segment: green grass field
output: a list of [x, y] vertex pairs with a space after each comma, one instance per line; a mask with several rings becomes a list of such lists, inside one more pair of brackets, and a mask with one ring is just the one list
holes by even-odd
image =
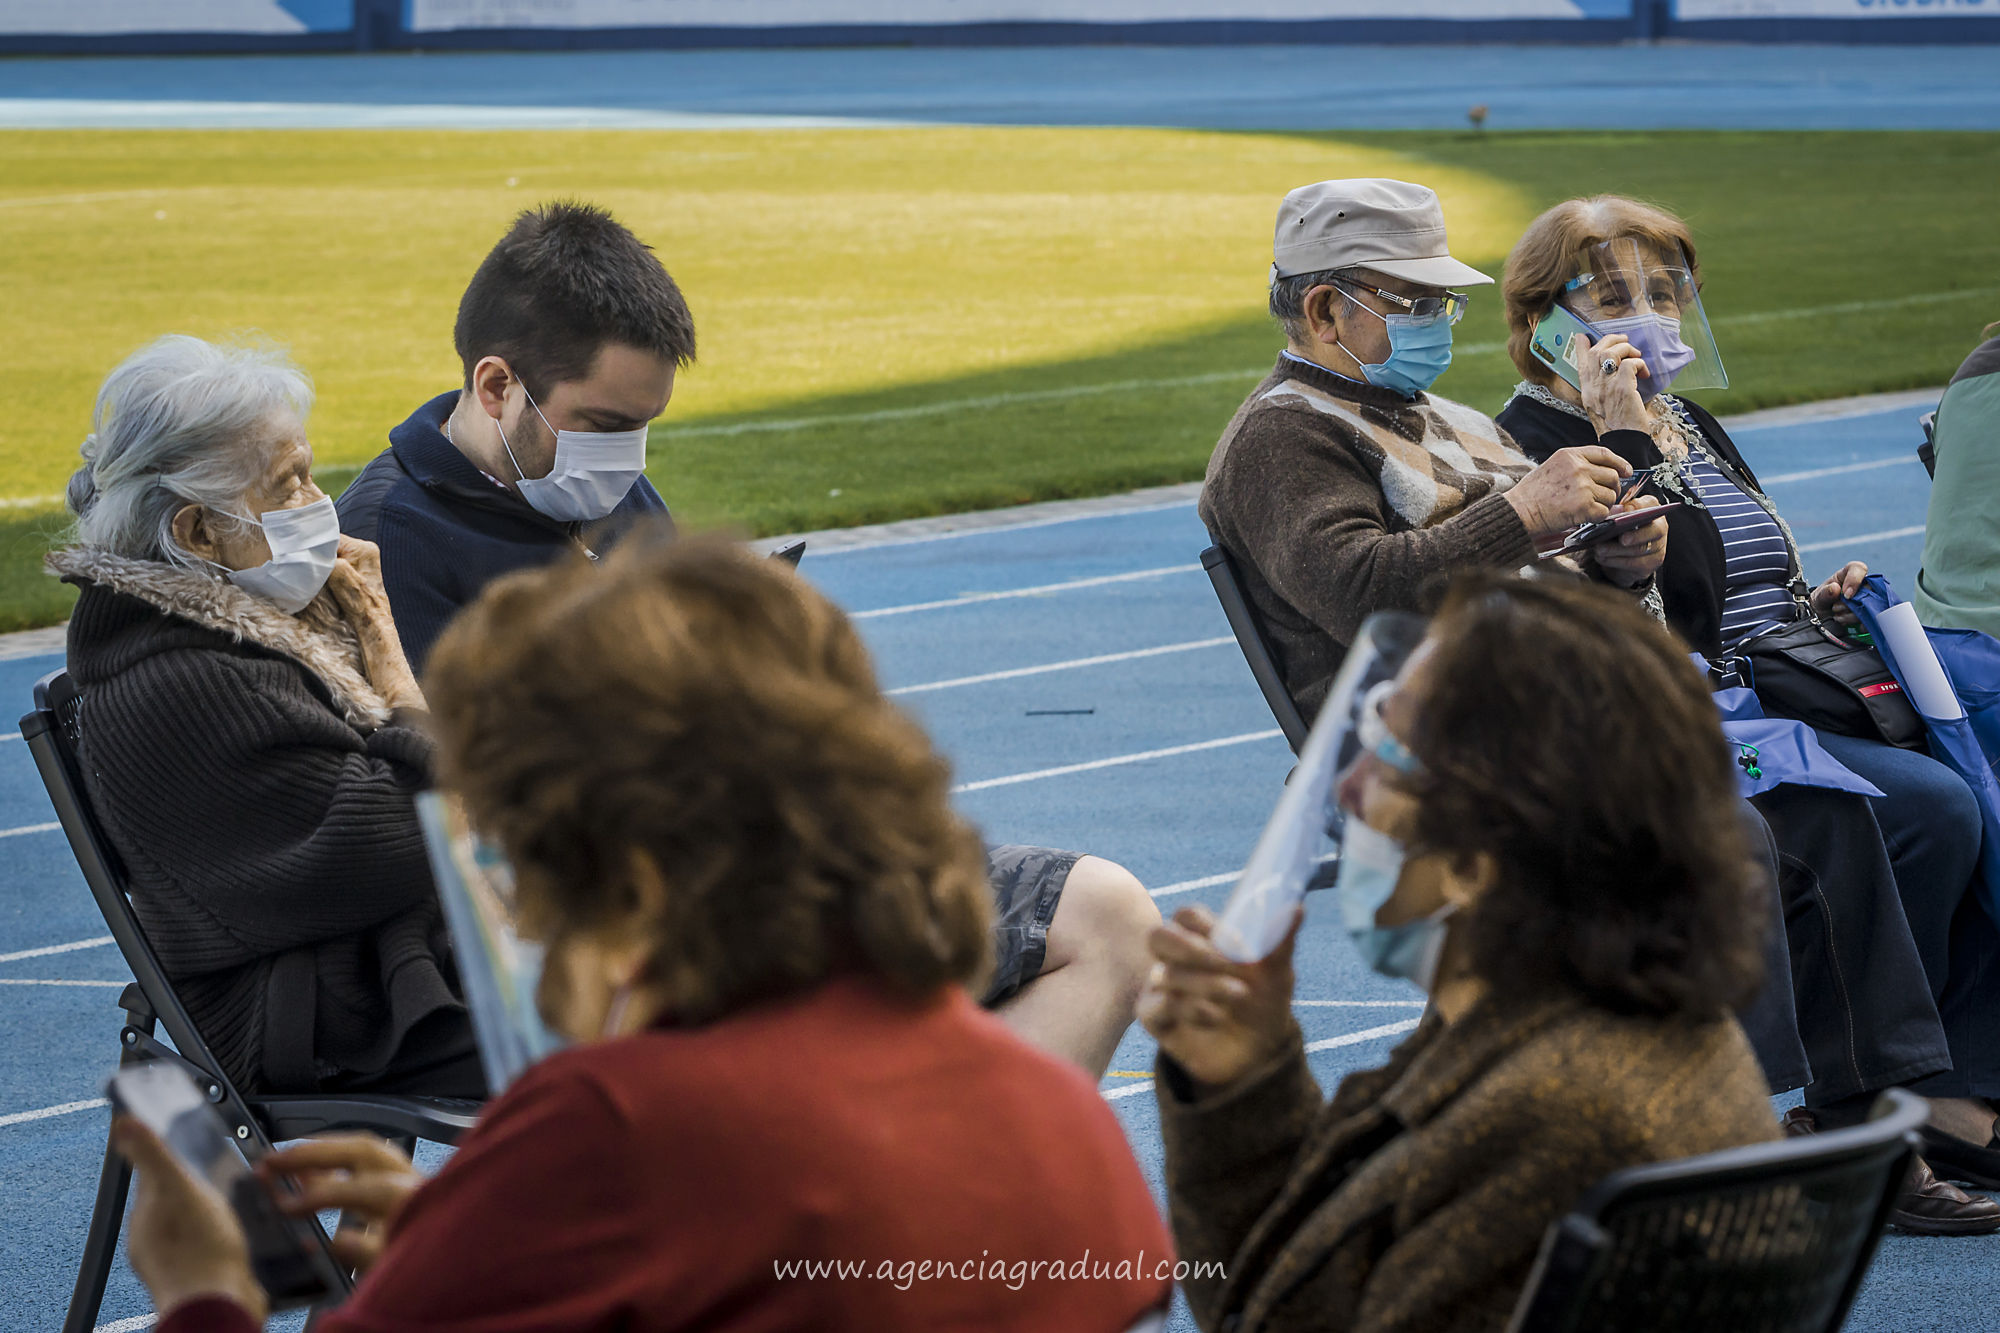
[[[1708, 275], [1707, 302], [1735, 388], [1703, 398], [1724, 410], [1942, 383], [2000, 308], [2000, 245], [1989, 184], [2000, 174], [2000, 135], [1921, 133], [1243, 134], [1139, 130], [1000, 128], [783, 132], [7, 132], [0, 146], [0, 630], [60, 620], [69, 594], [38, 572], [39, 555], [63, 528], [53, 500], [76, 461], [97, 381], [120, 357], [156, 333], [259, 331], [291, 347], [320, 389], [311, 433], [329, 487], [343, 483], [415, 404], [458, 380], [449, 337], [458, 291], [517, 209], [559, 195], [605, 203], [654, 245], [690, 297], [702, 350], [653, 438], [651, 475], [684, 520], [767, 533], [1097, 493], [1198, 477], [1218, 430], [1279, 345], [1262, 307], [1272, 214], [1285, 189], [1321, 177], [1388, 174], [1433, 184], [1444, 198], [1455, 253], [1492, 271], [1535, 211], [1570, 194], [1618, 189], [1670, 205], [1692, 221]], [[1516, 377], [1502, 352], [1498, 296], [1481, 292], [1458, 335], [1460, 355], [1438, 392], [1495, 411]]]

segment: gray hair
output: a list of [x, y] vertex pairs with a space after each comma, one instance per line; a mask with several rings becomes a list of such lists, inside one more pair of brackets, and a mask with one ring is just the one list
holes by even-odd
[[257, 428], [275, 414], [291, 414], [303, 423], [314, 400], [310, 378], [275, 345], [246, 342], [218, 345], [187, 335], [166, 335], [133, 353], [107, 376], [96, 398], [92, 432], [80, 446], [84, 464], [70, 478], [66, 502], [77, 518], [75, 537], [81, 544], [128, 557], [196, 567], [202, 563], [173, 539], [174, 516], [189, 503], [230, 516], [271, 463]]
[[1349, 313], [1359, 304], [1340, 282], [1353, 280], [1352, 269], [1342, 269], [1304, 273], [1273, 279], [1270, 286], [1269, 313], [1282, 327], [1288, 339], [1302, 346], [1310, 341], [1310, 330], [1305, 318], [1304, 303], [1309, 292], [1320, 286], [1334, 285], [1342, 294], [1343, 302], [1336, 313], [1341, 316]]

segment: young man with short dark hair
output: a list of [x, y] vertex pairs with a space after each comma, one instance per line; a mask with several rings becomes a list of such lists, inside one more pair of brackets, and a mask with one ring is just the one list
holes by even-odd
[[666, 514], [666, 505], [643, 474], [648, 426], [668, 406], [677, 373], [696, 356], [693, 319], [676, 284], [649, 248], [607, 212], [587, 205], [557, 202], [524, 212], [481, 264], [460, 302], [453, 339], [465, 373], [463, 387], [428, 401], [390, 434], [390, 448], [371, 462], [337, 501], [342, 530], [381, 546], [384, 581], [407, 656], [419, 672], [444, 625], [495, 576], [552, 560], [573, 546], [595, 555], [639, 520]]
[[[666, 409], [678, 371], [695, 357], [694, 324], [679, 290], [649, 248], [602, 209], [555, 202], [523, 213], [477, 270], [460, 304], [454, 339], [464, 370], [464, 387], [427, 402], [390, 434], [391, 447], [370, 464], [337, 501], [344, 532], [377, 543], [391, 608], [407, 657], [419, 673], [444, 625], [494, 577], [549, 562], [576, 546], [595, 556], [635, 523], [666, 514], [665, 504], [643, 476], [647, 425]], [[1160, 915], [1142, 884], [1123, 867], [1102, 858], [1026, 844], [986, 849], [994, 900], [997, 967], [981, 1002], [1034, 1044], [1101, 1075], [1129, 1024], [1150, 962], [1146, 941]]]

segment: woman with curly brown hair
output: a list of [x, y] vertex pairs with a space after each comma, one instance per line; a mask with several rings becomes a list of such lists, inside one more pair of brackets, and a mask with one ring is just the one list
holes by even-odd
[[[1348, 827], [1336, 895], [1378, 902], [1371, 928], [1354, 931], [1372, 965], [1426, 986], [1430, 1010], [1383, 1068], [1349, 1075], [1328, 1102], [1315, 1083], [1292, 1007], [1291, 940], [1258, 965], [1233, 964], [1211, 943], [1209, 914], [1186, 908], [1155, 936], [1156, 967], [1140, 1015], [1161, 1044], [1158, 1085], [1175, 1238], [1188, 1262], [1225, 1260], [1226, 1280], [1188, 1280], [1188, 1299], [1204, 1329], [1350, 1331], [1501, 1328], [1549, 1223], [1593, 1182], [1619, 1168], [1778, 1137], [1756, 1060], [1731, 1011], [1759, 982], [1761, 893], [1715, 708], [1685, 653], [1627, 597], [1565, 581], [1504, 580], [1487, 574], [1458, 582], [1379, 709], [1382, 728], [1338, 782]], [[1398, 948], [1369, 948], [1394, 933]]]
[[[846, 617], [791, 571], [714, 540], [627, 541], [596, 570], [579, 561], [500, 579], [445, 633], [428, 667], [445, 784], [513, 863], [523, 924], [548, 950], [539, 1008], [575, 1045], [538, 1063], [492, 1104], [436, 1180], [413, 1190], [407, 1161], [376, 1140], [328, 1140], [267, 1158], [265, 1170], [302, 1176], [293, 1209], [338, 1207], [382, 1225], [388, 1239], [348, 1233], [343, 1257], [368, 1270], [353, 1300], [322, 1324], [329, 1333], [399, 1328], [509, 1330], [580, 1328], [817, 1330], [1068, 1329], [1121, 1333], [1164, 1304], [1171, 1289], [1171, 1245], [1115, 1118], [1081, 1071], [1020, 1041], [967, 994], [991, 967], [989, 898], [979, 837], [948, 806], [948, 768], [913, 721], [880, 694], [864, 647]], [[120, 1123], [120, 1142], [141, 1168], [130, 1250], [170, 1333], [253, 1329], [265, 1311], [228, 1210], [135, 1124]]]

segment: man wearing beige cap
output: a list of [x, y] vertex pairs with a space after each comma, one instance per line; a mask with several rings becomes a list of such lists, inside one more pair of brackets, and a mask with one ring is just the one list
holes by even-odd
[[[1208, 466], [1199, 512], [1213, 539], [1233, 556], [1288, 687], [1306, 717], [1314, 716], [1361, 620], [1377, 609], [1417, 609], [1422, 591], [1435, 575], [1471, 566], [1515, 568], [1535, 563], [1538, 548], [1579, 524], [1611, 515], [1631, 466], [1605, 446], [1564, 449], [1537, 468], [1487, 415], [1427, 392], [1450, 363], [1452, 331], [1470, 300], [1460, 289], [1494, 281], [1450, 256], [1438, 196], [1426, 187], [1383, 178], [1319, 182], [1290, 192], [1278, 211], [1269, 306], [1288, 338], [1274, 371], [1254, 389], [1226, 428]], [[1642, 592], [1665, 557], [1666, 523], [1658, 519], [1581, 556], [1578, 566], [1589, 576]]]

